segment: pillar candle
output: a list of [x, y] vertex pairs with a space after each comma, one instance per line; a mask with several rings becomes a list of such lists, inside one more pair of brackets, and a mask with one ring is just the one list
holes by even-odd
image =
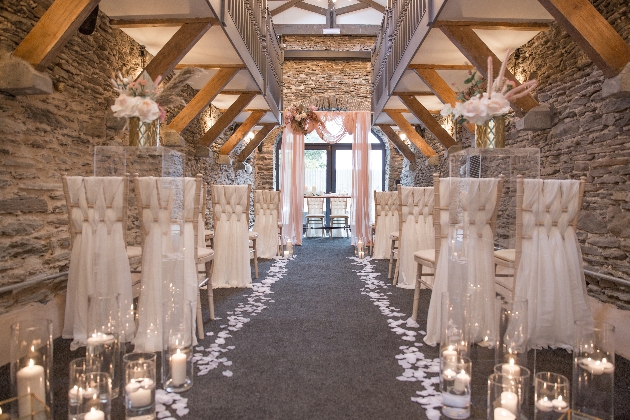
[[442, 351], [442, 356], [445, 362], [445, 366], [451, 366], [451, 365], [456, 363], [457, 359], [457, 351], [453, 350], [453, 346], [449, 346], [447, 350]]
[[553, 407], [553, 405], [551, 401], [546, 397], [545, 397], [541, 399], [537, 401], [536, 401], [535, 405], [538, 410], [542, 412], [547, 412], [552, 411]]
[[171, 378], [173, 386], [178, 386], [184, 384], [186, 381], [186, 355], [180, 352], [178, 348], [176, 353], [171, 355], [170, 365], [171, 367]]
[[501, 394], [500, 402], [501, 400], [501, 407], [504, 408], [514, 414], [517, 414], [518, 410], [518, 396], [513, 392], [508, 391], [504, 391]]
[[34, 361], [31, 359], [28, 366], [20, 369], [17, 373], [17, 384], [18, 392], [19, 402], [19, 417], [30, 417], [32, 411], [34, 411], [31, 403], [33, 399], [27, 394], [35, 394], [45, 405], [46, 401], [45, 378], [44, 368], [42, 366], [34, 364]]
[[293, 253], [293, 245], [291, 240], [289, 238], [286, 243], [286, 248], [288, 252], [289, 255], [287, 256], [291, 256]]
[[466, 388], [470, 382], [470, 376], [465, 372], [463, 371], [456, 375], [455, 380], [454, 387], [455, 391], [460, 392], [464, 392]]
[[152, 392], [154, 381], [149, 378], [143, 379], [136, 379], [126, 385], [127, 396], [132, 407], [137, 408], [146, 407], [152, 404]]
[[516, 416], [506, 409], [501, 407], [498, 407], [494, 409], [494, 419], [497, 420], [515, 420]]
[[84, 417], [84, 420], [103, 420], [105, 419], [105, 415], [103, 411], [96, 409], [93, 407], [90, 412], [86, 413]]

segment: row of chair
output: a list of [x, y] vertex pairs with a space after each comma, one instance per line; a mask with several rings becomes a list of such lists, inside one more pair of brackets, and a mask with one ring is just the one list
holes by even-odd
[[[324, 209], [325, 201], [325, 197], [306, 197], [308, 211], [306, 215], [306, 232], [307, 236], [324, 236], [325, 222], [326, 217]], [[330, 197], [330, 202], [331, 208], [329, 236], [332, 236], [332, 229], [342, 229], [347, 238], [349, 235], [349, 217], [347, 210], [348, 199], [341, 197]]]

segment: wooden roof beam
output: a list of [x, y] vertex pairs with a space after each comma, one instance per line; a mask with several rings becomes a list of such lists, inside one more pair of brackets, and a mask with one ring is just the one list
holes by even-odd
[[435, 151], [403, 116], [402, 113], [389, 110], [385, 110], [387, 114], [406, 135], [413, 144], [428, 158], [437, 154]]
[[219, 151], [219, 155], [229, 155], [234, 149], [244, 138], [247, 134], [258, 122], [266, 113], [266, 110], [256, 110], [251, 113], [247, 118], [237, 129], [232, 135], [222, 146]]
[[443, 128], [433, 116], [414, 96], [406, 95], [398, 95], [401, 100], [410, 110], [440, 142], [447, 149], [456, 144], [456, 143], [449, 133]]
[[581, 47], [593, 62], [604, 74], [608, 79], [617, 76], [630, 61], [630, 47], [608, 22], [588, 0], [539, 0], [541, 4], [555, 19], [558, 23], [572, 38], [577, 45]]
[[201, 113], [203, 109], [209, 105], [212, 101], [240, 69], [235, 68], [224, 68], [219, 70], [179, 113], [171, 122], [167, 127], [181, 133], [190, 123], [194, 119]]
[[301, 2], [295, 3], [295, 7], [298, 8], [318, 14], [326, 16], [328, 11], [326, 8], [324, 8], [307, 3]]
[[468, 64], [459, 65], [447, 64], [409, 64], [407, 68], [411, 70], [427, 69], [440, 70], [475, 70], [475, 66]]
[[247, 94], [241, 94], [237, 99], [219, 118], [210, 128], [199, 141], [200, 145], [208, 146], [214, 142], [221, 134], [245, 108], [256, 95], [251, 93]]
[[159, 76], [163, 77], [170, 73], [181, 60], [210, 28], [213, 22], [207, 22], [187, 23], [183, 24], [180, 28], [162, 48], [152, 60], [148, 64], [144, 70], [145, 70], [153, 81]]
[[178, 70], [189, 67], [194, 67], [202, 69], [214, 69], [229, 68], [246, 69], [246, 66], [243, 64], [184, 64], [180, 63], [175, 66], [175, 70]]
[[385, 7], [373, 0], [357, 0], [361, 3], [367, 4], [370, 7], [382, 13], [384, 13], [386, 9]]
[[517, 22], [505, 21], [446, 21], [438, 20], [433, 24], [435, 28], [443, 26], [466, 26], [473, 29], [496, 30], [539, 31], [546, 31], [550, 29], [551, 22], [545, 21], [521, 21]]
[[408, 91], [410, 92], [402, 91], [396, 91], [392, 93], [392, 96], [406, 95], [411, 96], [433, 96], [435, 92], [429, 91]]
[[244, 162], [259, 145], [264, 141], [266, 137], [278, 124], [272, 123], [265, 123], [262, 127], [255, 135], [253, 139], [248, 142], [238, 156], [236, 161]]
[[[472, 28], [465, 26], [449, 26], [440, 27], [442, 31], [460, 51], [477, 69], [484, 78], [488, 79], [487, 68], [487, 58], [492, 56], [494, 77], [497, 77], [501, 67], [501, 62], [496, 56], [479, 37]], [[531, 94], [523, 97], [518, 98], [511, 102], [512, 107], [519, 115], [523, 115], [533, 108], [539, 105]], [[513, 81], [517, 87], [521, 84], [506, 68], [505, 75], [506, 78]]]
[[385, 124], [377, 124], [375, 126], [381, 129], [398, 150], [405, 158], [411, 162], [415, 162], [415, 155], [409, 147], [398, 135], [393, 129], [392, 126]]
[[362, 2], [355, 4], [351, 5], [339, 8], [340, 9], [335, 9], [335, 12], [337, 16], [361, 10], [370, 8], [370, 6]]
[[271, 15], [275, 16], [289, 9], [302, 2], [304, 0], [291, 0], [286, 3], [270, 11]]
[[110, 26], [117, 28], [133, 28], [156, 27], [179, 27], [188, 23], [211, 23], [213, 26], [219, 23], [217, 19], [212, 17], [207, 17], [205, 18], [128, 18], [110, 19]]
[[13, 55], [23, 59], [32, 65], [36, 70], [41, 71], [47, 67], [88, 16], [98, 4], [100, 0], [55, 0], [31, 30], [15, 49]]
[[[434, 69], [423, 68], [415, 70], [418, 75], [429, 88], [443, 103], [447, 103], [454, 107], [456, 102], [456, 94], [452, 88], [448, 84]], [[472, 133], [475, 134], [475, 129], [474, 124], [467, 123], [463, 125]]]

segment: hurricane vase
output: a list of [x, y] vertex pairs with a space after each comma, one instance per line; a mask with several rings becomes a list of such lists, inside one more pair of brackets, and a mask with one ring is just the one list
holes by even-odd
[[190, 389], [193, 385], [193, 378], [192, 349], [194, 337], [194, 325], [195, 303], [186, 300], [176, 301], [171, 300], [163, 303], [163, 331], [162, 372], [164, 388], [167, 392], [181, 392]]
[[504, 115], [492, 118], [482, 125], [475, 125], [475, 148], [505, 148], [505, 120]]
[[152, 146], [154, 147], [159, 145], [159, 120], [155, 120], [151, 122], [141, 122], [138, 117], [131, 117], [129, 120], [129, 146], [148, 147]]

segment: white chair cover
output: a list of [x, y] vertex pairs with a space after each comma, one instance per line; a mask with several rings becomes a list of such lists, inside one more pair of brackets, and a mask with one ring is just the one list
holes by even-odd
[[572, 349], [573, 341], [574, 321], [592, 321], [592, 315], [586, 300], [586, 291], [582, 262], [581, 249], [571, 222], [579, 210], [579, 181], [569, 180], [550, 180], [524, 179], [522, 254], [517, 274], [515, 288], [515, 297], [528, 298], [528, 314], [529, 348], [554, 347]]
[[376, 192], [375, 201], [375, 215], [376, 225], [373, 254], [372, 258], [377, 259], [390, 259], [390, 249], [391, 241], [389, 237], [390, 233], [398, 231], [399, 227], [398, 200], [398, 191], [392, 191], [390, 192]]
[[[449, 232], [448, 240], [441, 240], [440, 257], [438, 261], [427, 319], [427, 335], [423, 338], [427, 344], [434, 345], [440, 340], [441, 322], [441, 299], [443, 293], [456, 290], [471, 294], [471, 308], [472, 340], [478, 342], [486, 338], [493, 340], [495, 335], [494, 308], [495, 299], [494, 278], [494, 238], [490, 224], [497, 201], [498, 179], [446, 178], [440, 180], [440, 197], [446, 201], [450, 195], [451, 188], [459, 188], [464, 224], [464, 245], [467, 264], [466, 285], [449, 283], [449, 241], [456, 233], [456, 227], [450, 225], [449, 220], [450, 216], [449, 211], [440, 211], [440, 224], [443, 232]], [[456, 182], [456, 187], [450, 185]]]
[[65, 320], [63, 334], [63, 338], [73, 338], [71, 349], [86, 345], [87, 332], [88, 297], [91, 293], [100, 296], [119, 296], [121, 302], [132, 302], [131, 276], [124, 238], [123, 213], [124, 184], [126, 177], [67, 177], [68, 189], [70, 203], [80, 207], [69, 207], [73, 225], [77, 234], [73, 245], [67, 289]]
[[[333, 227], [333, 220], [334, 216], [348, 215], [347, 209], [348, 199], [339, 197], [331, 197], [330, 200], [331, 211], [330, 214], [331, 223], [331, 227]], [[346, 232], [340, 228], [343, 222], [347, 222], [349, 227], [349, 219], [339, 218], [334, 222], [334, 226], [340, 229], [331, 229], [330, 232], [331, 232], [330, 237], [343, 237], [347, 236]]]
[[212, 282], [214, 288], [239, 287], [252, 287], [249, 244], [249, 216], [247, 212], [249, 199], [249, 185], [212, 185], [212, 195], [214, 226], [215, 235], [214, 239], [215, 249], [214, 267]]
[[[308, 212], [306, 216], [313, 215], [319, 215], [323, 218], [325, 213], [324, 212], [324, 208], [325, 198], [319, 197], [310, 197], [306, 199]], [[307, 230], [306, 237], [321, 237], [325, 236], [324, 229], [322, 229], [325, 224], [321, 221], [324, 219], [318, 219], [309, 223], [307, 217]], [[320, 228], [312, 227], [316, 226]]]
[[[178, 258], [178, 254], [173, 253], [173, 241], [171, 235], [171, 221], [173, 202], [173, 188], [168, 188], [169, 178], [151, 177], [138, 177], [139, 192], [143, 205], [139, 211], [142, 219], [140, 225], [144, 235], [142, 262], [142, 284], [138, 307], [138, 329], [134, 342], [136, 351], [152, 352], [161, 350], [163, 345], [162, 340], [162, 308], [163, 302], [171, 292], [168, 285], [175, 283], [179, 284], [184, 262]], [[193, 302], [197, 302], [195, 293]]]
[[435, 243], [435, 236], [433, 224], [433, 206], [434, 200], [433, 187], [401, 187], [401, 206], [402, 230], [399, 234], [399, 241], [398, 258], [400, 259], [398, 287], [410, 289], [415, 289], [417, 264], [414, 259], [414, 253], [419, 250], [432, 249]]
[[254, 192], [254, 199], [255, 221], [253, 231], [258, 232], [257, 245], [257, 253], [259, 258], [274, 258], [277, 254], [279, 237], [278, 218], [280, 191], [260, 190]]

